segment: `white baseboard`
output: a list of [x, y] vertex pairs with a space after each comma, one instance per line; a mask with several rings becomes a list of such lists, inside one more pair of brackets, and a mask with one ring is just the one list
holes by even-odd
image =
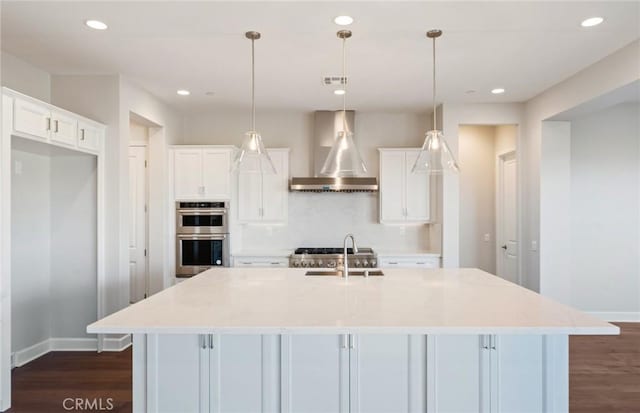
[[[12, 354], [12, 364], [11, 368], [20, 367], [46, 354], [51, 351], [97, 351], [97, 338], [50, 338], [41, 342], [21, 350], [17, 351]], [[112, 351], [116, 352], [124, 350], [131, 345], [131, 335], [125, 335], [118, 338], [105, 338], [103, 351]]]
[[103, 345], [103, 351], [113, 351], [117, 352], [122, 351], [132, 345], [131, 335], [127, 334], [119, 338], [105, 338]]
[[640, 312], [587, 312], [590, 314], [605, 321], [612, 322], [640, 322]]
[[50, 350], [49, 340], [48, 339], [33, 345], [21, 350], [17, 351], [12, 354], [12, 364], [11, 368], [16, 367], [20, 367], [36, 359], [49, 352]]

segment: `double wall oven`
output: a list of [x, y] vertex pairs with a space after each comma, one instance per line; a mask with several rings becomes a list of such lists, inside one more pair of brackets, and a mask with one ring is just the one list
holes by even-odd
[[222, 201], [218, 202], [176, 202], [176, 277], [190, 277], [210, 268], [218, 266], [228, 267], [230, 263], [229, 244], [228, 209], [227, 202]]

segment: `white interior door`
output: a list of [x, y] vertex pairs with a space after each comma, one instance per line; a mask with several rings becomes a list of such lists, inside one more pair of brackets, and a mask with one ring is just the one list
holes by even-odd
[[147, 187], [146, 164], [147, 150], [145, 146], [129, 146], [129, 258], [130, 280], [130, 302], [133, 303], [146, 298], [147, 294], [147, 235], [147, 216], [146, 209]]
[[498, 168], [498, 201], [497, 232], [498, 236], [497, 249], [497, 275], [507, 280], [519, 284], [518, 267], [517, 220], [517, 175], [516, 152], [510, 152], [499, 157]]

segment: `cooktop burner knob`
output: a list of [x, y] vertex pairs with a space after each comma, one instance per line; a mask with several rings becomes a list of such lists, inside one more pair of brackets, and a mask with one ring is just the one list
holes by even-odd
[[377, 263], [376, 260], [372, 260], [370, 263], [370, 265], [372, 268], [376, 267]]
[[317, 263], [317, 267], [322, 267], [323, 262], [322, 260], [318, 260]]
[[300, 262], [296, 261], [293, 263], [294, 267], [300, 267]]
[[336, 263], [335, 261], [329, 261], [328, 263], [328, 267], [333, 268], [335, 268], [337, 264]]
[[363, 267], [367, 267], [369, 264], [369, 262], [365, 259], [364, 261], [363, 259], [362, 265]]
[[361, 264], [360, 260], [356, 260], [355, 262], [355, 266], [358, 267], [362, 266], [361, 265]]
[[308, 267], [309, 265], [309, 263], [308, 262], [304, 262], [302, 263], [303, 267]]

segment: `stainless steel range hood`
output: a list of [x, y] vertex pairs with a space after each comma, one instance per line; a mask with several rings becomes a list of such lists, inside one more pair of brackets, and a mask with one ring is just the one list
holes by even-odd
[[[292, 177], [290, 185], [290, 191], [323, 192], [378, 192], [378, 183], [376, 177], [326, 177], [320, 176], [320, 171], [339, 131], [343, 129], [342, 111], [315, 111], [314, 116], [314, 129], [312, 153], [313, 164], [308, 177]], [[353, 133], [354, 129], [355, 111], [346, 111], [346, 117], [347, 129]]]

